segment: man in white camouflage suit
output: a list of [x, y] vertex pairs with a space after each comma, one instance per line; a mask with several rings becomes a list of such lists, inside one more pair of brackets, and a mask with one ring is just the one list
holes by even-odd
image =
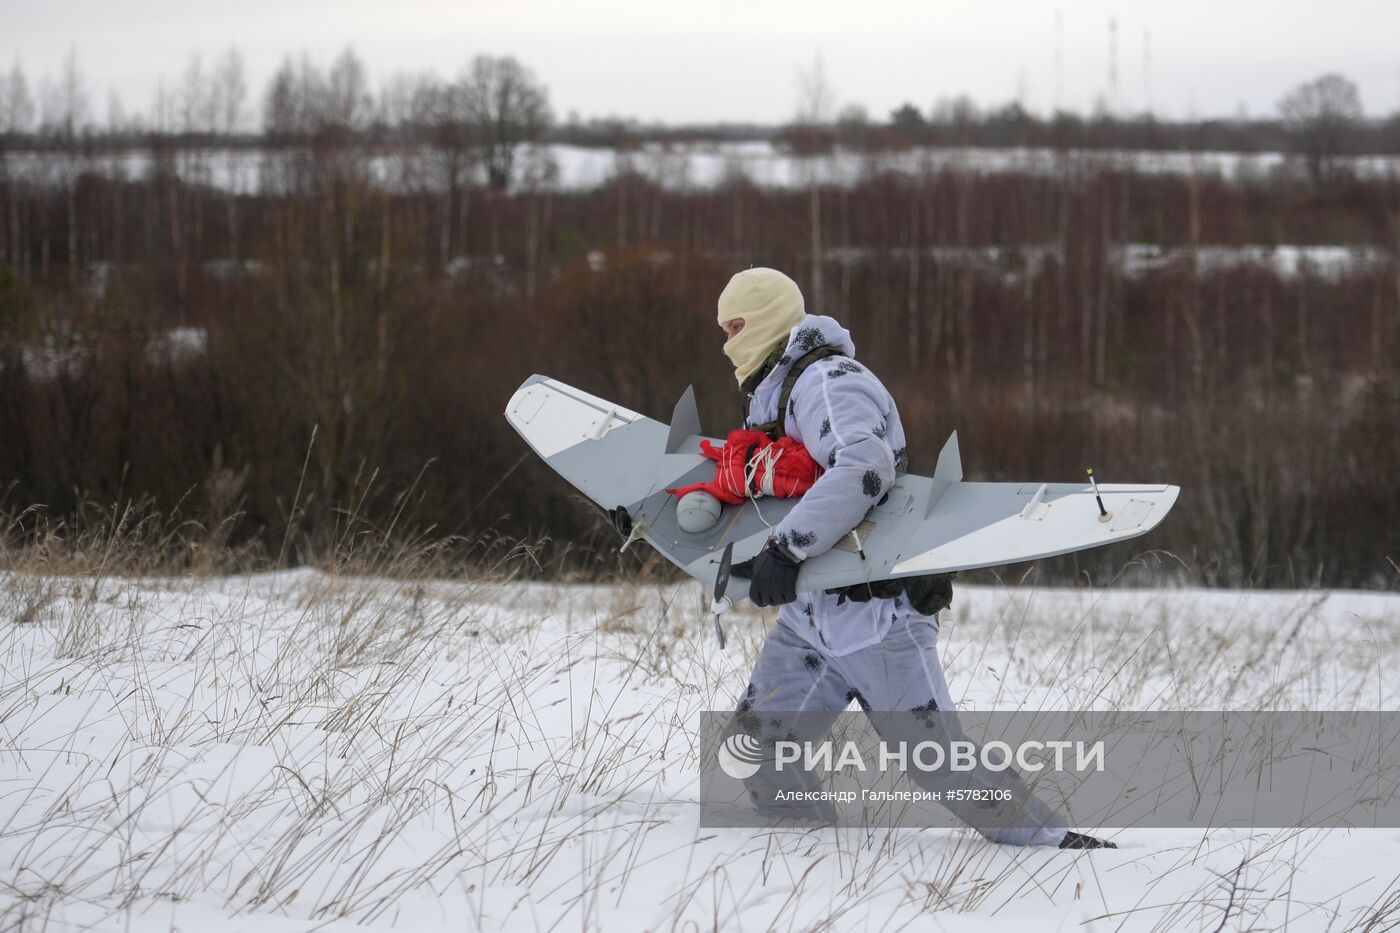
[[[769, 632], [735, 716], [761, 729], [764, 711], [802, 714], [805, 733], [824, 732], [853, 700], [865, 711], [953, 712], [954, 706], [937, 654], [938, 610], [952, 600], [949, 578], [920, 578], [905, 585], [885, 583], [834, 591], [797, 593], [796, 584], [800, 562], [823, 553], [851, 533], [904, 470], [906, 440], [895, 402], [877, 377], [856, 360], [851, 334], [831, 317], [806, 314], [800, 288], [776, 269], [754, 268], [735, 275], [718, 299], [718, 321], [727, 338], [723, 350], [733, 364], [739, 386], [749, 397], [748, 426], [799, 440], [825, 472], [775, 528], [763, 552], [736, 568], [734, 574], [751, 578], [750, 595], [759, 606], [778, 606], [778, 624]], [[1088, 849], [1113, 845], [1066, 829], [1063, 819], [1034, 797], [1013, 773], [1024, 808], [1005, 826], [984, 808], [949, 807], [989, 839], [1002, 843]], [[762, 811], [778, 779], [795, 789], [820, 779], [791, 770], [780, 780], [766, 769], [748, 783], [751, 796]], [[835, 817], [829, 805], [784, 808], [782, 815], [825, 821]], [[800, 370], [794, 383], [788, 378], [795, 366]]]

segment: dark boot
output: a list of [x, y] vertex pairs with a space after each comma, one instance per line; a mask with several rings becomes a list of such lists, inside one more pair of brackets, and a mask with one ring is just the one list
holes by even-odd
[[1092, 849], [1105, 848], [1114, 849], [1118, 848], [1115, 843], [1072, 831], [1068, 831], [1058, 846], [1061, 849]]

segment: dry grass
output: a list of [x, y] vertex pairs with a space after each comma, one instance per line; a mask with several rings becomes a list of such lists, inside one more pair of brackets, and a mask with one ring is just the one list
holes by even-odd
[[[965, 914], [967, 923], [1090, 923], [1094, 929], [1388, 929], [1400, 921], [1400, 881], [1383, 864], [1395, 845], [1374, 835], [1336, 831], [1122, 833], [1123, 850], [1089, 856], [991, 847], [969, 832], [699, 830], [694, 722], [701, 710], [729, 706], [762, 642], [766, 619], [751, 611], [729, 615], [730, 651], [716, 651], [700, 595], [691, 585], [572, 586], [515, 580], [525, 552], [464, 572], [462, 542], [401, 542], [359, 526], [334, 557], [315, 568], [220, 576], [216, 560], [192, 575], [187, 541], [113, 511], [72, 539], [63, 528], [6, 543], [0, 575], [2, 779], [0, 814], [0, 928], [185, 928], [225, 916], [231, 929], [279, 917], [306, 926], [337, 922], [406, 928], [896, 929], [929, 923], [931, 911]], [[944, 660], [955, 692], [972, 708], [1395, 708], [1400, 635], [1394, 600], [1341, 593], [1259, 594], [1199, 591], [1041, 591], [1025, 581], [1010, 587], [965, 587], [944, 630]], [[1311, 870], [1352, 845], [1373, 848], [1377, 857], [1347, 882]], [[130, 576], [164, 566], [167, 576]]]

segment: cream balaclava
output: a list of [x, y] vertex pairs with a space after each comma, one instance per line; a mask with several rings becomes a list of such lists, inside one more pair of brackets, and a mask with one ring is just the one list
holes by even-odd
[[723, 351], [735, 366], [737, 382], [742, 385], [763, 363], [776, 347], [785, 345], [791, 331], [805, 316], [803, 297], [797, 284], [785, 274], [769, 268], [753, 268], [734, 275], [718, 299], [718, 320], [720, 325], [741, 317], [745, 322], [743, 329], [723, 345]]

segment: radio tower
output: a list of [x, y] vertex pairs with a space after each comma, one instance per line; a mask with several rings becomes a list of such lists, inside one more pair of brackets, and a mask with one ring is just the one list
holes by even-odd
[[1144, 29], [1143, 36], [1143, 109], [1145, 114], [1151, 114], [1150, 78], [1151, 58], [1151, 34], [1150, 29]]
[[1055, 12], [1055, 69], [1054, 92], [1054, 113], [1052, 117], [1060, 112], [1063, 108], [1063, 9], [1057, 8]]
[[1109, 90], [1108, 109], [1110, 115], [1115, 115], [1118, 109], [1117, 89], [1118, 85], [1117, 50], [1117, 23], [1115, 17], [1110, 17], [1108, 25], [1109, 37]]

